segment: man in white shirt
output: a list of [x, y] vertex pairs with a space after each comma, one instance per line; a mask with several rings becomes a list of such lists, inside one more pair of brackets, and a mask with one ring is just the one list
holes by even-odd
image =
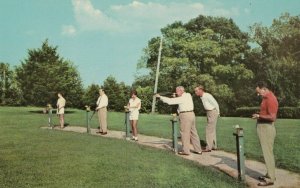
[[57, 96], [58, 94], [57, 107], [57, 114], [59, 117], [60, 124], [60, 128], [63, 129], [64, 127], [64, 119], [65, 107], [66, 101], [64, 97], [63, 98], [62, 93], [58, 93]]
[[158, 94], [154, 95], [158, 98], [164, 102], [170, 105], [177, 105], [178, 103], [178, 110], [180, 122], [180, 130], [183, 148], [182, 149], [178, 154], [183, 155], [189, 155], [190, 153], [190, 143], [192, 144], [194, 148], [194, 152], [198, 154], [202, 154], [202, 152], [200, 144], [200, 140], [197, 132], [196, 125], [196, 120], [195, 115], [193, 111], [194, 110], [194, 106], [191, 94], [185, 92], [184, 87], [180, 86], [176, 87], [176, 93], [178, 97], [172, 98], [165, 97]]
[[103, 89], [99, 89], [99, 97], [96, 104], [97, 105], [96, 110], [97, 112], [98, 110], [99, 127], [99, 132], [96, 133], [100, 133], [102, 135], [106, 135], [107, 133], [107, 112], [108, 98]]
[[212, 150], [216, 150], [217, 148], [216, 129], [217, 121], [220, 114], [219, 106], [217, 102], [213, 96], [209, 93], [205, 92], [204, 87], [201, 85], [200, 85], [194, 89], [195, 93], [195, 94], [201, 98], [205, 111], [206, 109], [207, 118], [206, 135], [206, 139], [207, 145], [206, 150], [203, 150], [203, 152], [209, 152]]

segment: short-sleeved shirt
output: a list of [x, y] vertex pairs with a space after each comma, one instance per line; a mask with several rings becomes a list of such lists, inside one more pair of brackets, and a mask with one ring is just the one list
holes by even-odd
[[129, 103], [129, 113], [130, 111], [129, 118], [131, 120], [138, 120], [139, 112], [139, 111], [141, 107], [141, 100], [137, 97], [134, 99], [130, 98]]
[[62, 97], [60, 97], [57, 101], [57, 114], [64, 114], [64, 110], [66, 102], [66, 100]]

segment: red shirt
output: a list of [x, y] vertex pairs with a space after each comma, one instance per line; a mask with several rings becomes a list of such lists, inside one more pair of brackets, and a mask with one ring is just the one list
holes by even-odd
[[270, 91], [264, 96], [263, 97], [260, 108], [260, 110], [258, 122], [273, 122], [276, 120], [278, 108], [278, 102], [276, 96]]

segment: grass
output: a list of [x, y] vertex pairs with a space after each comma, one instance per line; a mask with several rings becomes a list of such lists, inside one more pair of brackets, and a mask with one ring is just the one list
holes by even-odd
[[[0, 107], [0, 187], [243, 187], [244, 185], [222, 173], [209, 168], [203, 167], [190, 161], [182, 159], [170, 152], [147, 147], [123, 140], [100, 137], [83, 134], [39, 129], [43, 126], [47, 126], [48, 121], [47, 116], [41, 113], [41, 109], [33, 107]], [[275, 147], [276, 166], [300, 173], [299, 137], [300, 125], [299, 120], [279, 119], [276, 124], [277, 132]], [[255, 122], [249, 118], [233, 118], [221, 117], [218, 124], [218, 146], [226, 151], [235, 152], [235, 139], [233, 135], [233, 125], [238, 124], [244, 128], [246, 157], [263, 161], [255, 127]], [[171, 130], [170, 115], [155, 115], [141, 114], [138, 127], [141, 134], [150, 135], [167, 138], [171, 138]], [[66, 116], [66, 123], [72, 125], [85, 126], [86, 111], [72, 109]], [[109, 112], [108, 119], [109, 129], [124, 131], [124, 113]], [[206, 117], [198, 117], [197, 122], [200, 138], [204, 139]], [[92, 128], [98, 127], [97, 114], [92, 118]], [[58, 119], [54, 116], [54, 123], [58, 125]]]
[[[0, 187], [244, 187], [245, 185], [239, 183], [234, 179], [213, 169], [207, 167], [203, 167], [191, 161], [182, 159], [169, 151], [156, 149], [123, 140], [95, 136], [71, 132], [64, 132], [39, 128], [48, 124], [47, 115], [40, 113], [38, 108], [28, 108], [0, 107], [0, 177]], [[67, 114], [66, 121], [72, 125], [84, 125], [85, 111], [73, 110], [73, 113]], [[111, 128], [122, 130], [124, 125], [122, 118], [124, 114], [120, 113], [110, 113], [109, 120], [111, 124]], [[93, 118], [92, 126], [97, 127], [96, 118]], [[58, 124], [57, 118], [54, 118], [55, 123]], [[217, 177], [218, 181], [214, 181]]]
[[[300, 173], [300, 120], [296, 119], [278, 119], [275, 124], [277, 132], [277, 135], [275, 141], [274, 151], [277, 167]], [[245, 155], [247, 159], [252, 159], [264, 162], [259, 142], [256, 131], [256, 122], [250, 118], [242, 118], [222, 117], [219, 118], [217, 130], [218, 147], [226, 151], [234, 153], [236, 152], [235, 138], [233, 135], [234, 129], [233, 127], [237, 124], [244, 129]], [[171, 128], [170, 115], [161, 115], [141, 114], [138, 127], [141, 134], [150, 135], [171, 139]], [[109, 128], [111, 129], [124, 131], [124, 113], [109, 112]], [[205, 135], [206, 117], [197, 117], [197, 128], [201, 140], [205, 140]], [[91, 124], [95, 129], [98, 125], [97, 116], [95, 116]], [[70, 121], [77, 121], [72, 117], [70, 117]]]
[[[275, 124], [277, 133], [275, 141], [274, 150], [275, 158], [277, 167], [300, 173], [300, 120], [296, 119], [278, 119]], [[235, 138], [233, 135], [234, 129], [233, 127], [237, 124], [244, 129], [244, 135], [245, 153], [246, 159], [252, 159], [264, 162], [262, 153], [256, 130], [256, 124], [255, 120], [248, 118], [221, 117], [218, 122], [217, 133], [218, 147], [226, 151], [234, 153], [236, 152]], [[149, 135], [171, 139], [171, 128], [170, 115], [161, 115], [141, 114], [138, 127], [141, 134]], [[125, 131], [124, 122], [125, 117], [124, 113], [109, 112], [108, 119], [109, 125], [109, 129]], [[205, 140], [205, 135], [206, 117], [197, 117], [197, 128], [201, 140]], [[85, 112], [82, 112], [80, 119], [75, 119], [79, 117], [79, 116], [75, 114], [68, 115], [70, 124], [78, 124], [85, 125]], [[91, 124], [94, 129], [98, 126], [98, 122], [97, 115], [95, 115], [92, 120]]]

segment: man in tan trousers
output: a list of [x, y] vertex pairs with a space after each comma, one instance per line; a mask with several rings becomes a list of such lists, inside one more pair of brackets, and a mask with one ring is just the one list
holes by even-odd
[[191, 94], [185, 92], [184, 87], [180, 86], [179, 85], [176, 89], [176, 91], [177, 97], [173, 98], [164, 97], [157, 94], [155, 96], [165, 103], [169, 104], [170, 105], [177, 105], [178, 103], [178, 110], [180, 122], [180, 131], [181, 135], [182, 145], [183, 146], [182, 151], [178, 152], [178, 154], [183, 155], [190, 155], [190, 143], [193, 145], [194, 149], [194, 153], [198, 154], [202, 154], [199, 137], [197, 132], [196, 125], [196, 120], [195, 115], [193, 111], [194, 110], [194, 106]]
[[256, 91], [258, 95], [262, 96], [262, 100], [260, 108], [260, 112], [252, 115], [252, 118], [257, 120], [256, 128], [257, 126], [257, 132], [261, 146], [264, 158], [266, 165], [267, 171], [266, 175], [258, 177], [259, 181], [258, 186], [269, 186], [274, 184], [275, 180], [275, 162], [273, 150], [274, 142], [276, 135], [276, 131], [274, 123], [277, 117], [278, 106], [278, 102], [276, 97], [273, 92], [269, 90], [267, 84], [264, 82], [258, 82], [257, 84]]
[[219, 106], [217, 102], [213, 96], [209, 93], [205, 92], [204, 87], [201, 85], [200, 85], [194, 89], [195, 93], [195, 94], [201, 98], [204, 108], [206, 111], [207, 117], [206, 136], [207, 147], [206, 148], [203, 152], [209, 152], [212, 150], [216, 150], [217, 148], [217, 144], [216, 131], [217, 121], [220, 114], [220, 111]]
[[99, 89], [99, 97], [96, 104], [97, 105], [96, 110], [98, 111], [99, 127], [99, 132], [96, 133], [100, 133], [102, 135], [106, 135], [107, 133], [107, 112], [108, 98], [103, 89]]

